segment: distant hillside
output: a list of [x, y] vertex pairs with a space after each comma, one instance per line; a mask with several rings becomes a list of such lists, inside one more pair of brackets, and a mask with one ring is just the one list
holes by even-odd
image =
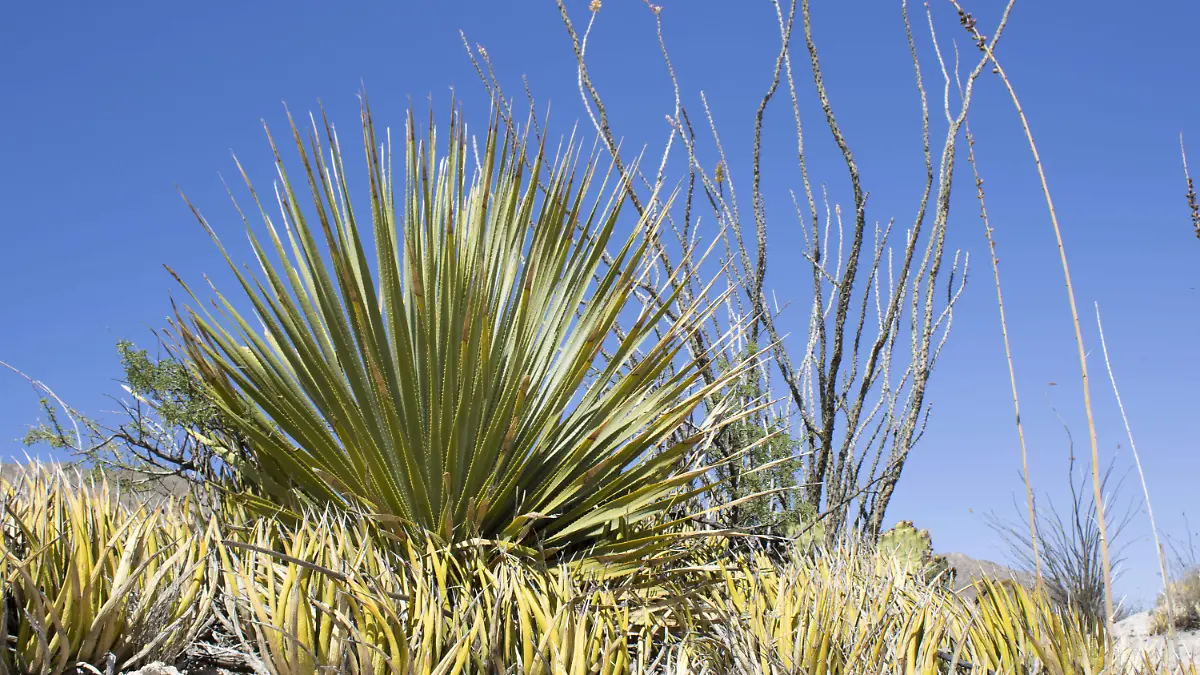
[[[156, 503], [165, 497], [182, 497], [188, 493], [189, 483], [182, 478], [175, 476], [149, 478], [145, 475], [128, 471], [110, 470], [105, 472], [105, 476], [111, 488], [120, 492], [122, 502], [128, 504], [147, 502]], [[88, 467], [64, 463], [48, 462], [41, 465], [51, 471], [61, 470], [68, 480], [77, 484], [91, 480], [94, 475]], [[0, 478], [11, 482], [31, 466], [25, 463], [5, 462], [0, 464]]]
[[1016, 570], [1001, 564], [986, 560], [978, 560], [961, 553], [954, 552], [943, 554], [949, 564], [956, 572], [954, 584], [954, 590], [968, 597], [975, 595], [972, 586], [974, 580], [981, 578], [1002, 579], [1012, 579], [1025, 586], [1032, 587], [1035, 581], [1034, 576], [1026, 572]]

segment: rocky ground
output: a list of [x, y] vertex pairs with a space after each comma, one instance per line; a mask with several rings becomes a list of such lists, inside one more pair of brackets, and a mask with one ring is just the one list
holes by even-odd
[[1025, 586], [1032, 587], [1034, 582], [1033, 575], [1007, 567], [1001, 564], [986, 560], [978, 560], [961, 553], [948, 553], [943, 556], [951, 568], [955, 570], [954, 587], [955, 592], [972, 599], [974, 595], [974, 581], [980, 578], [1003, 579], [1013, 579]]
[[[271, 675], [271, 673], [259, 659], [244, 654], [237, 650], [205, 644], [198, 644], [189, 648], [178, 666], [155, 662], [147, 664], [136, 670], [120, 671], [120, 675]], [[72, 675], [117, 675], [118, 671], [115, 663], [110, 662], [107, 668], [102, 670], [86, 664], [81, 664], [73, 671], [67, 671]]]

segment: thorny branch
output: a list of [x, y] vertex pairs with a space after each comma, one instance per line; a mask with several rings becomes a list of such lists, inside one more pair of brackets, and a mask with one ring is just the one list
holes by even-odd
[[[774, 0], [780, 46], [752, 123], [751, 204], [753, 235], [745, 231], [729, 159], [715, 120], [703, 92], [700, 101], [718, 163], [709, 169], [701, 160], [703, 141], [696, 135], [664, 35], [663, 8], [648, 3], [673, 97], [673, 110], [666, 116], [670, 129], [656, 173], [649, 177], [623, 159], [607, 106], [587, 67], [587, 46], [600, 9], [596, 2], [582, 34], [575, 26], [563, 0], [556, 1], [577, 65], [577, 85], [589, 118], [619, 177], [630, 182], [636, 212], [663, 214], [676, 238], [669, 248], [662, 240], [653, 242], [659, 274], [684, 303], [697, 299], [697, 259], [675, 253], [694, 249], [703, 235], [722, 242], [721, 276], [735, 294], [725, 299], [727, 314], [722, 324], [715, 319], [689, 337], [688, 348], [695, 354], [711, 354], [703, 376], [711, 379], [722, 365], [766, 356], [750, 394], [774, 401], [774, 384], [787, 390], [780, 404], [766, 408], [759, 423], [765, 430], [787, 424], [802, 453], [791, 484], [805, 486], [801, 500], [815, 512], [834, 506], [826, 528], [830, 535], [851, 527], [874, 535], [882, 529], [884, 515], [909, 454], [928, 424], [927, 383], [950, 330], [954, 306], [965, 284], [968, 259], [956, 253], [943, 265], [956, 152], [976, 81], [989, 61], [985, 54], [966, 76], [956, 106], [949, 99], [952, 79], [943, 62], [945, 134], [938, 161], [934, 163], [928, 98], [905, 0], [901, 12], [922, 112], [924, 185], [918, 195], [916, 214], [897, 249], [891, 245], [894, 220], [868, 227], [867, 194], [848, 138], [840, 125], [824, 79], [808, 0]], [[796, 157], [803, 196], [791, 195], [806, 246], [801, 255], [810, 268], [812, 290], [806, 334], [799, 341], [782, 334], [776, 323], [782, 309], [767, 297], [768, 206], [763, 190], [763, 130], [770, 106], [782, 85], [788, 90], [795, 125]], [[809, 95], [800, 91], [792, 68], [792, 34], [799, 22], [817, 106], [844, 165], [853, 209], [848, 221], [823, 191], [818, 201], [810, 174], [801, 109]], [[668, 205], [660, 196], [673, 149], [682, 148], [688, 165], [681, 198]], [[738, 453], [737, 439], [717, 438], [714, 446], [727, 457]], [[712, 231], [702, 232], [697, 210], [706, 203], [713, 213]], [[987, 46], [994, 48], [1007, 22], [1011, 1]], [[499, 91], [493, 74], [476, 64], [489, 91]], [[745, 332], [717, 347], [731, 326], [745, 324]]]

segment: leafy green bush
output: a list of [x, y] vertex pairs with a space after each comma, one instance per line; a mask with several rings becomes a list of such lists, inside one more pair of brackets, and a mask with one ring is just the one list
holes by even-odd
[[98, 471], [107, 471], [110, 482], [116, 479], [112, 469], [138, 476], [139, 480], [125, 479], [126, 487], [133, 491], [166, 487], [169, 493], [184, 487], [181, 478], [195, 482], [214, 481], [229, 484], [236, 481], [233, 458], [245, 456], [244, 443], [208, 394], [203, 382], [171, 351], [157, 359], [131, 342], [123, 340], [116, 344], [124, 377], [119, 382], [125, 396], [115, 397], [118, 418], [112, 422], [84, 415], [73, 409], [55, 407], [47, 398], [41, 401], [44, 420], [30, 427], [23, 441], [26, 446], [46, 445], [52, 448], [68, 451], [83, 463]]

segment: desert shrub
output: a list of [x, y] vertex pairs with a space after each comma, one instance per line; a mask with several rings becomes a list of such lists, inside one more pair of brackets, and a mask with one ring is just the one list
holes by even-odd
[[[687, 336], [711, 309], [703, 295], [679, 306], [674, 292], [639, 303], [635, 293], [662, 218], [637, 217], [623, 241], [615, 239], [628, 182], [620, 176], [612, 193], [592, 203], [588, 188], [598, 169], [592, 161], [577, 165], [574, 145], [551, 165], [541, 150], [526, 154], [525, 141], [494, 123], [476, 156], [460, 119], [453, 118], [444, 155], [439, 155], [433, 131], [423, 140], [409, 117], [404, 182], [394, 183], [388, 149], [380, 153], [369, 111], [363, 107], [363, 132], [368, 155], [370, 209], [355, 212], [332, 130], [328, 160], [314, 133], [310, 148], [295, 138], [312, 198], [305, 210], [281, 159], [277, 163], [285, 239], [266, 212], [267, 242], [251, 235], [264, 281], [261, 285], [234, 265], [257, 319], [247, 320], [222, 296], [223, 313], [195, 311], [179, 325], [193, 366], [254, 456], [240, 468], [273, 499], [284, 506], [341, 505], [383, 515], [399, 529], [453, 543], [482, 537], [512, 551], [566, 560], [584, 551], [611, 571], [670, 545], [668, 508], [686, 503], [678, 493], [714, 467], [688, 465], [721, 424], [715, 410], [684, 433], [680, 426], [740, 371], [700, 385], [695, 358], [681, 355]], [[250, 326], [260, 319], [268, 335]]]
[[1159, 597], [1152, 615], [1152, 631], [1156, 633], [1169, 632], [1172, 616], [1175, 630], [1200, 630], [1200, 568], [1193, 568], [1171, 583]]
[[123, 376], [118, 381], [124, 395], [112, 397], [117, 409], [101, 418], [84, 415], [79, 411], [54, 405], [48, 397], [41, 400], [42, 419], [30, 427], [22, 442], [31, 449], [40, 445], [69, 452], [82, 464], [104, 473], [110, 483], [123, 473], [137, 476], [138, 481], [122, 479], [128, 491], [153, 490], [178, 492], [192, 484], [217, 481], [228, 487], [238, 479], [234, 469], [246, 452], [244, 443], [207, 393], [203, 384], [164, 340], [162, 344], [165, 353], [156, 358], [124, 339], [116, 344]]
[[731, 527], [773, 535], [792, 536], [813, 523], [816, 511], [794, 487], [801, 470], [802, 445], [791, 436], [787, 423], [769, 408], [759, 410], [761, 402], [768, 399], [767, 379], [759, 368], [742, 369], [737, 365], [754, 359], [762, 352], [752, 343], [733, 358], [722, 356], [716, 360], [717, 371], [741, 370], [741, 374], [719, 398], [730, 403], [737, 409], [752, 412], [723, 427], [707, 451], [707, 460], [717, 467], [710, 479], [716, 483], [710, 498], [716, 503], [732, 505], [716, 514], [720, 527]]
[[[1036, 513], [1038, 538], [1037, 557], [1029, 535], [1028, 519], [1023, 509], [1015, 508], [1018, 518], [1009, 521], [990, 515], [989, 524], [1002, 538], [1014, 562], [1023, 571], [1033, 576], [1038, 568], [1038, 559], [1046, 589], [1054, 601], [1099, 625], [1105, 623], [1105, 572], [1097, 507], [1087, 473], [1074, 471], [1074, 455], [1073, 450], [1068, 474], [1069, 502], [1064, 506], [1047, 497]], [[1115, 474], [1115, 463], [1110, 463], [1101, 474], [1101, 490], [1106, 499], [1105, 512], [1108, 542], [1112, 555], [1110, 563], [1118, 574], [1122, 566], [1126, 542], [1121, 534], [1136, 513], [1131, 502], [1123, 502], [1123, 475]], [[1120, 620], [1127, 612], [1126, 608], [1117, 607], [1114, 620]]]

